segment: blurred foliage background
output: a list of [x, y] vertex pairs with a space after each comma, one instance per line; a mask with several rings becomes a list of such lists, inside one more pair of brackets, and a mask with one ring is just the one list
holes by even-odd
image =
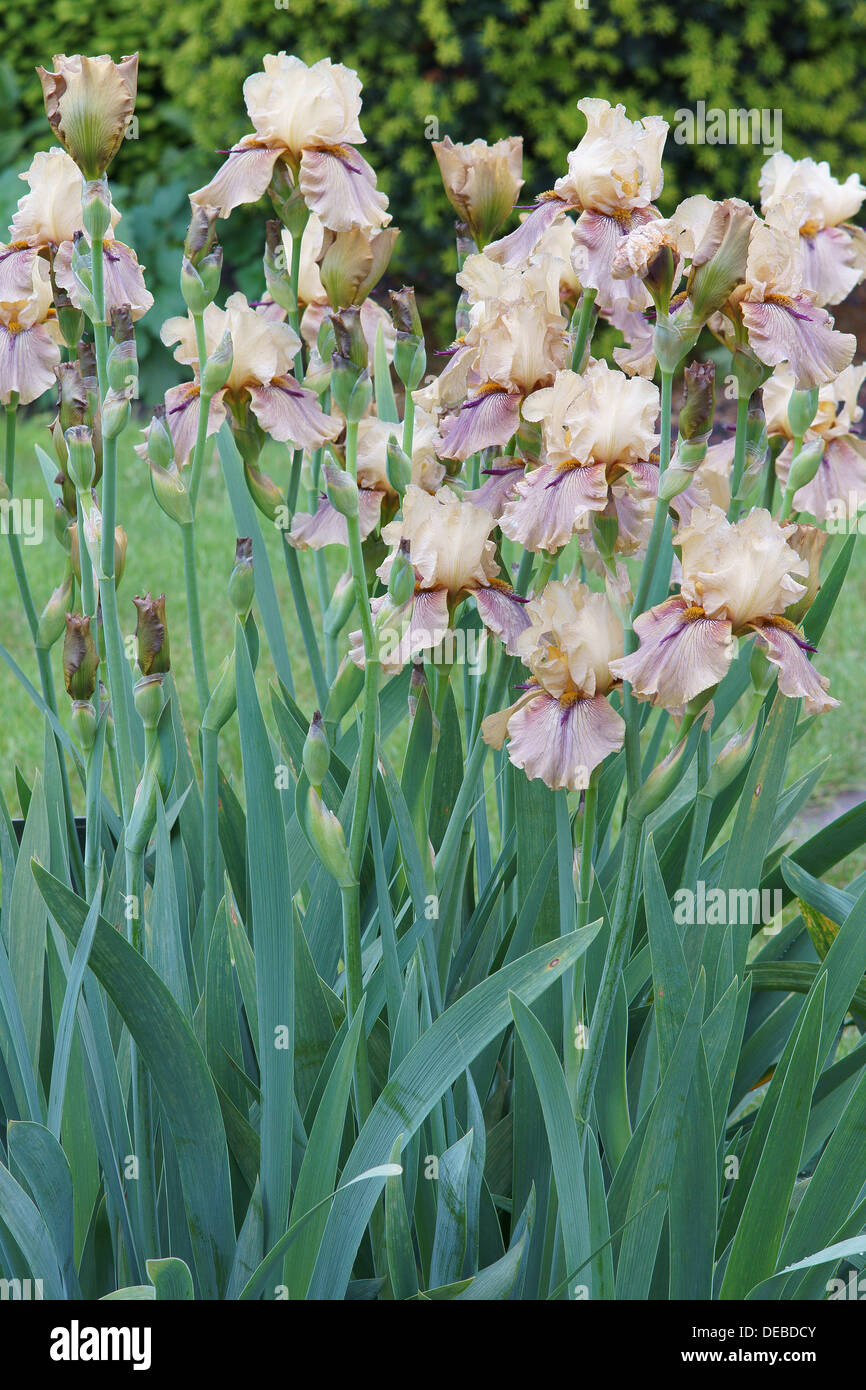
[[[111, 174], [124, 218], [120, 236], [137, 247], [161, 311], [143, 320], [140, 333], [145, 387], [154, 394], [172, 378], [169, 360], [154, 339], [159, 319], [182, 308], [177, 287], [177, 253], [186, 226], [186, 193], [208, 178], [225, 150], [248, 128], [241, 90], [244, 77], [260, 67], [263, 53], [285, 49], [310, 62], [327, 55], [356, 69], [363, 81], [366, 146], [402, 232], [392, 264], [392, 280], [415, 283], [435, 340], [448, 342], [453, 302], [452, 216], [441, 187], [429, 139], [449, 134], [455, 141], [523, 134], [527, 199], [553, 184], [585, 125], [574, 103], [585, 94], [624, 102], [631, 117], [660, 112], [675, 126], [675, 113], [704, 101], [708, 107], [780, 109], [785, 151], [829, 160], [838, 178], [866, 164], [866, 106], [863, 101], [866, 0], [694, 0], [689, 5], [658, 0], [330, 0], [186, 0], [182, 6], [149, 0], [58, 0], [44, 9], [7, 4], [0, 19], [0, 96], [5, 114], [0, 150], [0, 214], [6, 223], [23, 188], [15, 176], [33, 150], [50, 143], [34, 66], [47, 63], [58, 44], [68, 52], [141, 53], [137, 123]], [[761, 146], [679, 144], [668, 137], [663, 211], [691, 192], [756, 198]], [[260, 289], [261, 220], [243, 209], [221, 228], [233, 284], [255, 295]]]

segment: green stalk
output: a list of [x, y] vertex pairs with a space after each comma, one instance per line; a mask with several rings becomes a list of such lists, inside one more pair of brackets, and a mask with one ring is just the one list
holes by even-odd
[[[206, 394], [200, 389], [198, 426], [192, 459], [192, 467], [190, 485], [190, 499], [194, 519], [203, 468], [207, 440], [207, 428], [212, 394]], [[201, 380], [207, 360], [207, 349], [203, 315], [192, 313], [196, 338], [199, 367], [199, 380]]]
[[[668, 517], [668, 505], [658, 500], [656, 506], [651, 533], [631, 614], [631, 622], [625, 634], [625, 654], [631, 654], [638, 645], [633, 626], [635, 619], [644, 612], [649, 592], [661, 552], [663, 538]], [[636, 701], [628, 681], [622, 687], [624, 713], [626, 726], [625, 744], [628, 796], [633, 796], [640, 783], [640, 744], [639, 713]], [[671, 455], [671, 415], [673, 372], [661, 370], [661, 422], [659, 476], [660, 482], [669, 464]]]
[[703, 794], [701, 789], [706, 783], [710, 775], [711, 735], [710, 730], [704, 730], [701, 735], [697, 751], [697, 790], [686, 858], [682, 876], [682, 883], [687, 886], [696, 883], [705, 850], [707, 830], [712, 806], [712, 798]]
[[195, 549], [195, 535], [194, 522], [184, 522], [181, 526], [186, 594], [191, 648], [200, 715], [203, 717], [210, 698], [210, 694], [200, 610]]
[[[126, 825], [131, 811], [136, 783], [130, 710], [127, 694], [125, 665], [117, 602], [114, 555], [117, 485], [116, 438], [103, 441], [102, 514], [102, 537], [100, 575], [100, 590], [109, 687], [116, 733], [121, 782], [122, 813]], [[100, 400], [104, 401], [108, 391], [107, 368], [108, 343], [105, 316], [103, 242], [99, 238], [91, 247], [94, 318], [93, 324]]]
[[[49, 651], [36, 644], [39, 622], [24, 564], [18, 535], [10, 524], [8, 531], [8, 542], [19, 595], [35, 650], [43, 700], [53, 714], [57, 715], [57, 702]], [[79, 883], [84, 884], [86, 876], [78, 838], [64, 753], [59, 741], [55, 735], [60, 771], [69, 844]], [[5, 407], [4, 478], [11, 498], [13, 494], [18, 393], [12, 393]]]
[[587, 925], [592, 881], [598, 790], [598, 780], [600, 768], [595, 768], [590, 776], [588, 785], [584, 794], [584, 811], [581, 835], [581, 852], [579, 873], [576, 924], [578, 929]]
[[602, 1053], [622, 972], [627, 959], [631, 933], [632, 913], [639, 892], [638, 868], [643, 823], [630, 814], [626, 819], [622, 859], [608, 945], [601, 979], [595, 1002], [586, 1048], [579, 1071], [576, 1098], [576, 1113], [580, 1126], [586, 1126], [600, 1066]]
[[201, 733], [202, 743], [201, 747], [203, 782], [204, 877], [204, 924], [207, 940], [212, 928], [219, 898], [218, 765], [218, 731], [203, 726]]
[[575, 316], [577, 320], [575, 341], [572, 356], [572, 370], [579, 371], [588, 339], [590, 338], [595, 323], [595, 303], [597, 292], [594, 288], [586, 288], [583, 292], [578, 310]]
[[750, 397], [744, 393], [739, 393], [737, 399], [735, 445], [731, 479], [731, 517], [736, 511], [736, 499], [742, 480], [745, 467], [749, 403]]
[[788, 482], [786, 486], [779, 515], [779, 522], [784, 523], [790, 512], [797, 489], [793, 487], [790, 481], [794, 463], [803, 446], [803, 436], [794, 436], [792, 444], [791, 465]]
[[405, 392], [402, 443], [403, 451], [411, 460], [414, 436], [414, 429], [415, 407], [412, 394], [407, 388]]

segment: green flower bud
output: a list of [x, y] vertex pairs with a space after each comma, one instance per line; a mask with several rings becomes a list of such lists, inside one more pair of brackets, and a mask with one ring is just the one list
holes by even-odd
[[282, 227], [278, 221], [271, 220], [266, 223], [266, 244], [263, 262], [266, 286], [273, 300], [289, 314], [296, 311], [297, 305], [291, 282], [285, 250], [282, 239]]
[[67, 451], [67, 472], [77, 490], [88, 493], [95, 481], [95, 458], [92, 443], [92, 432], [86, 425], [76, 425], [67, 430], [65, 436]]
[[[671, 466], [665, 472], [659, 481], [658, 497], [659, 501], [666, 504], [682, 493], [694, 479], [694, 468]], [[702, 452], [706, 453], [706, 448], [704, 444]]]
[[66, 634], [64, 640], [62, 663], [63, 667], [65, 687], [71, 698], [76, 701], [90, 701], [96, 688], [96, 674], [100, 658], [90, 628], [90, 618], [75, 614], [66, 614], [65, 621]]
[[94, 706], [90, 701], [76, 700], [72, 706], [71, 716], [72, 732], [82, 750], [87, 753], [94, 747], [97, 729], [97, 720]]
[[401, 608], [410, 602], [414, 592], [416, 579], [415, 572], [410, 556], [410, 548], [408, 540], [402, 539], [391, 564], [388, 585], [388, 592], [395, 606]]
[[155, 598], [148, 594], [133, 599], [138, 615], [136, 632], [138, 665], [143, 676], [164, 674], [170, 670], [170, 652], [165, 609], [165, 594]]
[[233, 348], [230, 333], [226, 331], [213, 353], [209, 355], [201, 374], [201, 394], [210, 398], [225, 387], [231, 372], [233, 361]]
[[111, 224], [111, 200], [106, 178], [102, 177], [92, 179], [85, 183], [82, 193], [82, 224], [91, 244], [102, 241]]
[[133, 691], [135, 707], [141, 718], [145, 729], [155, 729], [165, 701], [165, 696], [163, 686], [164, 676], [159, 674], [144, 677], [135, 684]]
[[343, 629], [355, 606], [355, 590], [353, 577], [350, 569], [339, 578], [324, 616], [323, 625], [325, 634], [330, 637], [336, 636]]
[[393, 358], [395, 370], [400, 381], [409, 392], [414, 391], [420, 384], [425, 374], [427, 365], [426, 348], [423, 340], [398, 333], [395, 341]]
[[415, 297], [414, 287], [404, 286], [398, 291], [390, 291], [389, 296], [391, 307], [391, 316], [398, 334], [402, 334], [419, 339], [423, 338], [423, 328]]
[[352, 364], [360, 371], [368, 366], [368, 348], [360, 317], [360, 310], [355, 306], [344, 308], [340, 313], [332, 314], [330, 319], [335, 337], [335, 349], [337, 356]]
[[412, 479], [412, 461], [393, 437], [389, 437], [386, 447], [386, 472], [391, 485], [401, 498]]
[[220, 285], [222, 266], [222, 249], [218, 245], [209, 255], [201, 259], [196, 266], [186, 255], [182, 261], [180, 276], [180, 286], [185, 303], [193, 314], [203, 314], [204, 310], [213, 302]]
[[327, 314], [321, 321], [317, 337], [317, 351], [323, 363], [330, 362], [333, 354], [337, 349], [336, 336], [331, 316]]
[[355, 424], [364, 418], [372, 402], [372, 385], [368, 371], [360, 369], [348, 359], [336, 353], [332, 356], [331, 391], [333, 402], [342, 413], [348, 423]]
[[801, 390], [795, 389], [791, 394], [788, 404], [787, 415], [791, 431], [795, 438], [802, 438], [813, 422], [818, 409], [819, 393], [819, 388], [815, 386], [809, 390]]
[[147, 431], [147, 456], [148, 462], [162, 469], [167, 469], [174, 461], [174, 450], [173, 441], [165, 419], [165, 406], [159, 406], [155, 411], [150, 425]]
[[160, 507], [167, 516], [179, 525], [183, 525], [192, 521], [192, 509], [188, 483], [188, 472], [179, 469], [173, 459], [165, 469], [148, 460], [153, 494]]
[[250, 410], [241, 410], [240, 416], [233, 407], [229, 420], [236, 446], [246, 466], [256, 467], [266, 440], [266, 435]]
[[276, 523], [280, 509], [285, 506], [285, 498], [275, 483], [268, 475], [252, 466], [245, 465], [245, 477], [248, 489], [255, 504], [271, 523]]
[[112, 345], [107, 358], [107, 374], [109, 387], [115, 392], [135, 394], [138, 383], [138, 367], [136, 345], [134, 339], [125, 339]]
[[55, 588], [39, 619], [35, 646], [42, 650], [49, 650], [66, 630], [66, 614], [71, 603], [73, 584], [71, 568], [61, 585]]
[[748, 762], [755, 731], [754, 723], [750, 728], [738, 731], [730, 738], [717, 756], [713, 759], [708, 780], [702, 792], [711, 799], [717, 796], [730, 785], [745, 767]]
[[114, 63], [109, 56], [55, 55], [53, 72], [37, 66], [48, 120], [55, 134], [79, 167], [87, 180], [98, 181], [108, 168], [122, 143], [134, 111], [137, 88], [138, 54]]
[[326, 485], [327, 495], [333, 507], [342, 515], [348, 518], [357, 517], [359, 508], [358, 488], [355, 481], [348, 472], [331, 464], [326, 464], [322, 470]]
[[195, 267], [211, 252], [216, 242], [217, 230], [216, 226], [217, 218], [216, 209], [205, 205], [193, 204], [191, 218], [184, 244], [184, 255]]
[[797, 491], [813, 480], [817, 473], [820, 466], [824, 450], [824, 441], [819, 438], [810, 442], [797, 453], [792, 462], [789, 473], [786, 494], [792, 498]]
[[255, 594], [255, 579], [253, 571], [253, 544], [251, 538], [237, 538], [235, 564], [230, 577], [228, 587], [229, 598], [238, 617], [244, 620], [252, 605]]
[[317, 710], [310, 725], [303, 749], [303, 766], [308, 779], [313, 787], [320, 790], [330, 764], [330, 751], [321, 713]]
[[306, 808], [306, 828], [309, 840], [320, 861], [341, 887], [349, 887], [356, 883], [351, 868], [344, 832], [340, 821], [325, 805], [315, 788], [312, 784], [308, 789]]
[[754, 220], [754, 213], [748, 205], [738, 199], [727, 199], [715, 206], [703, 239], [692, 260], [687, 290], [698, 324], [702, 325], [727, 302], [736, 287], [744, 281], [750, 235]]
[[379, 281], [386, 270], [399, 230], [392, 227], [373, 232], [356, 227], [338, 232], [325, 228], [319, 262], [321, 279], [331, 305], [336, 308], [360, 305]]
[[104, 439], [112, 439], [118, 437], [123, 431], [128, 423], [130, 415], [129, 393], [110, 390], [106, 396], [102, 408], [102, 427]]
[[680, 439], [689, 442], [708, 439], [712, 428], [715, 404], [715, 367], [713, 362], [696, 362], [689, 363], [684, 372], [685, 399], [679, 414], [678, 428]]
[[[643, 821], [669, 798], [685, 773], [693, 757], [701, 730], [702, 721], [698, 720], [693, 726], [687, 737], [677, 744], [650, 774], [629, 802], [628, 815]], [[703, 699], [710, 699], [713, 692], [706, 692]]]
[[274, 166], [268, 192], [277, 216], [289, 232], [293, 239], [302, 235], [309, 216], [309, 211], [289, 165], [286, 159], [278, 159]]
[[84, 316], [81, 310], [73, 304], [71, 299], [66, 291], [56, 284], [52, 275], [52, 286], [54, 302], [61, 333], [67, 348], [73, 349], [80, 338], [84, 327]]
[[617, 515], [607, 516], [593, 511], [591, 519], [591, 530], [594, 541], [603, 560], [607, 563], [611, 561], [614, 554], [619, 530]]

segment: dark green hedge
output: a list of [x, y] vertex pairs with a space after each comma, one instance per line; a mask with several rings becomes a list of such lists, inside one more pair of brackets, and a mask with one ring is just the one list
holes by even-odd
[[[284, 49], [310, 61], [328, 55], [357, 69], [364, 83], [367, 148], [402, 230], [394, 272], [416, 283], [427, 298], [442, 292], [451, 257], [452, 222], [429, 143], [432, 123], [456, 140], [519, 133], [525, 136], [527, 192], [550, 186], [584, 127], [574, 102], [583, 94], [624, 102], [632, 116], [658, 111], [674, 123], [674, 112], [703, 100], [708, 107], [781, 109], [785, 150], [828, 159], [840, 178], [866, 163], [866, 106], [864, 102], [865, 0], [696, 0], [692, 4], [645, 0], [543, 0], [189, 0], [178, 6], [158, 0], [59, 0], [49, 8], [5, 7], [0, 54], [19, 82], [19, 103], [11, 122], [30, 144], [42, 97], [32, 67], [58, 49], [141, 53], [138, 140], [128, 142], [115, 164], [114, 177], [151, 203], [143, 214], [143, 260], [179, 234], [183, 213], [182, 188], [216, 165], [223, 150], [247, 128], [241, 93], [243, 77], [260, 66], [262, 53]], [[664, 208], [692, 191], [755, 197], [762, 150], [750, 145], [678, 145], [668, 138]], [[233, 234], [241, 261], [259, 257], [242, 218]], [[165, 206], [152, 216], [154, 197]]]

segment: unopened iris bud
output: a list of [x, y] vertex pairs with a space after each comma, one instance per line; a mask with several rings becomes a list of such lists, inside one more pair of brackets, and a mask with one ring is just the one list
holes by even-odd
[[53, 72], [36, 67], [42, 86], [47, 117], [55, 134], [78, 165], [86, 180], [95, 180], [105, 173], [121, 145], [134, 111], [137, 90], [138, 54], [115, 63], [106, 54], [96, 57], [55, 55]]
[[787, 414], [791, 431], [795, 438], [802, 438], [813, 422], [818, 409], [819, 389], [817, 385], [809, 390], [793, 390], [788, 403]]
[[327, 315], [321, 320], [317, 336], [317, 351], [323, 363], [330, 363], [333, 354], [337, 349], [337, 341], [331, 316]]
[[511, 137], [500, 140], [491, 145], [480, 139], [468, 144], [456, 144], [447, 136], [441, 141], [433, 142], [433, 150], [437, 160], [447, 198], [463, 222], [467, 224], [477, 245], [482, 248], [492, 237], [512, 211], [523, 182], [522, 169], [523, 140], [519, 137]]
[[394, 438], [389, 437], [386, 448], [386, 471], [389, 482], [401, 498], [412, 479], [412, 464], [411, 460]]
[[357, 484], [348, 472], [328, 463], [322, 469], [328, 498], [334, 508], [342, 515], [348, 518], [358, 517], [359, 503]]
[[230, 577], [228, 587], [229, 598], [236, 613], [241, 619], [245, 619], [252, 605], [255, 593], [255, 580], [253, 570], [253, 546], [251, 538], [237, 538], [235, 564]]
[[399, 230], [392, 227], [372, 232], [357, 227], [338, 232], [325, 228], [319, 262], [320, 276], [330, 304], [335, 308], [360, 305], [379, 281], [387, 268]]
[[211, 397], [221, 390], [225, 386], [231, 372], [233, 360], [233, 347], [230, 333], [226, 331], [213, 353], [209, 355], [201, 374], [201, 390], [203, 395]]
[[147, 457], [149, 462], [163, 469], [168, 468], [174, 460], [174, 450], [173, 441], [165, 419], [165, 406], [158, 406], [155, 411], [147, 431]]
[[293, 239], [302, 235], [309, 216], [309, 212], [303, 196], [293, 177], [291, 169], [284, 159], [278, 159], [274, 165], [268, 192], [277, 215]]
[[410, 556], [410, 548], [408, 540], [402, 539], [391, 564], [388, 585], [388, 592], [393, 602], [397, 608], [402, 608], [410, 601], [414, 592], [416, 579], [415, 572]]
[[372, 401], [372, 385], [368, 371], [357, 367], [352, 361], [334, 352], [332, 359], [331, 390], [333, 402], [350, 424], [358, 423], [366, 414]]
[[247, 410], [241, 420], [235, 413], [230, 414], [229, 419], [235, 443], [246, 467], [256, 467], [266, 440], [266, 435], [251, 412]]
[[[699, 720], [693, 727], [688, 736], [675, 746], [650, 774], [629, 802], [628, 814], [642, 821], [666, 801], [680, 781], [691, 761], [696, 747], [702, 721]], [[712, 691], [705, 698], [711, 698]]]
[[180, 275], [181, 291], [185, 302], [192, 313], [199, 315], [213, 302], [220, 285], [222, 265], [222, 249], [218, 245], [211, 253], [200, 261], [197, 266], [187, 257], [183, 257]]
[[39, 620], [35, 645], [42, 650], [49, 650], [59, 639], [66, 629], [66, 614], [72, 598], [73, 578], [71, 568], [61, 585], [55, 588], [43, 610]]
[[789, 473], [786, 492], [792, 497], [797, 491], [811, 482], [816, 475], [820, 466], [824, 450], [824, 441], [819, 438], [812, 441], [798, 452], [792, 462]]
[[390, 292], [392, 318], [397, 331], [393, 356], [395, 371], [407, 390], [412, 391], [419, 386], [426, 370], [427, 361], [422, 326], [416, 303], [414, 289], [405, 285], [401, 290]]
[[166, 468], [158, 466], [148, 457], [152, 488], [156, 501], [167, 516], [181, 526], [192, 521], [192, 511], [188, 483], [188, 476], [184, 471], [179, 470], [175, 461], [171, 460]]
[[102, 408], [102, 428], [104, 439], [109, 440], [118, 437], [124, 430], [129, 420], [130, 414], [130, 398], [133, 388], [129, 387], [120, 391], [110, 390], [105, 397]]
[[165, 695], [163, 687], [163, 678], [161, 674], [142, 677], [135, 685], [133, 691], [135, 707], [146, 729], [155, 729], [165, 702]]
[[107, 372], [109, 387], [118, 394], [126, 393], [128, 398], [136, 391], [138, 382], [138, 366], [136, 346], [133, 338], [114, 343], [108, 355]]
[[[659, 482], [658, 493], [658, 500], [662, 503], [667, 504], [682, 493], [690, 485], [694, 478], [695, 467], [680, 467], [675, 464], [666, 469]], [[703, 445], [703, 453], [705, 454], [707, 446]]]
[[285, 498], [270, 476], [251, 465], [245, 464], [245, 477], [248, 489], [255, 504], [271, 523], [275, 523], [280, 511], [285, 505]]
[[86, 425], [75, 425], [65, 432], [65, 440], [67, 451], [67, 473], [78, 491], [88, 492], [94, 484], [95, 476], [95, 459], [92, 442], [92, 432]]
[[308, 790], [306, 814], [306, 828], [310, 842], [320, 861], [341, 887], [351, 887], [355, 881], [352, 871], [343, 828], [339, 820], [325, 805], [315, 788], [312, 784]]
[[93, 748], [98, 726], [94, 706], [90, 701], [76, 700], [72, 704], [71, 721], [73, 734], [82, 750], [88, 752]]
[[714, 798], [727, 788], [743, 770], [748, 762], [755, 729], [754, 723], [750, 728], [738, 731], [730, 738], [717, 756], [713, 759], [708, 780], [702, 790], [707, 797]]
[[104, 177], [93, 179], [85, 183], [82, 193], [82, 224], [91, 244], [102, 242], [111, 224], [111, 201], [107, 182]]
[[62, 659], [65, 687], [72, 700], [89, 702], [96, 688], [96, 674], [100, 658], [90, 628], [90, 618], [70, 613], [65, 616], [65, 634]]
[[71, 299], [67, 292], [55, 283], [52, 276], [53, 298], [61, 334], [68, 349], [74, 348], [80, 337], [84, 326], [84, 316], [81, 310], [73, 304]]
[[164, 674], [170, 670], [170, 651], [165, 609], [165, 594], [155, 598], [149, 594], [133, 598], [138, 615], [136, 633], [138, 666], [143, 676]]
[[399, 291], [389, 291], [392, 321], [397, 332], [418, 338], [423, 338], [423, 327], [417, 306], [414, 288], [410, 286], [403, 286]]
[[291, 282], [282, 235], [282, 227], [278, 221], [271, 220], [266, 223], [266, 244], [263, 262], [266, 287], [274, 302], [290, 314], [296, 311], [297, 305]]
[[713, 422], [715, 403], [715, 365], [711, 362], [692, 362], [684, 370], [685, 399], [679, 414], [678, 426], [680, 438], [685, 442], [706, 441], [709, 437]]
[[715, 206], [701, 244], [697, 247], [692, 262], [687, 289], [697, 323], [703, 324], [726, 303], [736, 287], [745, 280], [749, 240], [755, 216], [750, 206], [739, 199], [726, 199]]
[[338, 580], [324, 616], [323, 623], [324, 632], [328, 636], [335, 636], [341, 632], [352, 613], [355, 603], [355, 588], [352, 574], [350, 570], [345, 572]]
[[196, 267], [214, 248], [217, 235], [217, 209], [201, 204], [191, 204], [192, 213], [184, 244], [184, 256]]
[[308, 779], [312, 786], [319, 790], [326, 775], [330, 764], [330, 751], [321, 713], [317, 710], [310, 725], [303, 749], [303, 766]]

